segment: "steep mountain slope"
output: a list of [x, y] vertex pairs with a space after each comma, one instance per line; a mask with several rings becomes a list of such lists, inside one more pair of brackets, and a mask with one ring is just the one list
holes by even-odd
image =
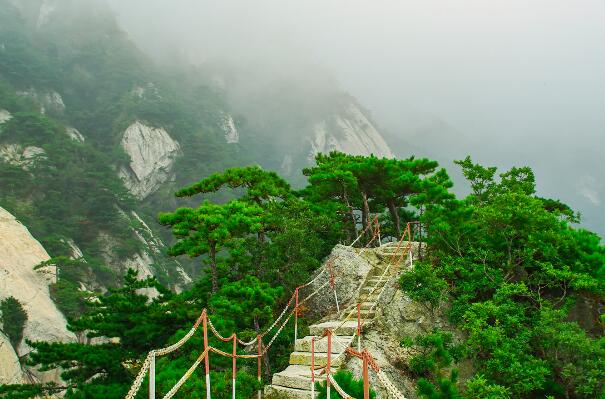
[[[159, 67], [139, 51], [117, 24], [110, 10], [102, 0], [82, 2], [73, 0], [0, 0], [0, 181], [0, 204], [24, 223], [52, 257], [62, 256], [79, 259], [80, 268], [70, 276], [73, 291], [81, 282], [89, 289], [102, 289], [116, 283], [127, 267], [136, 267], [144, 275], [157, 275], [163, 283], [176, 288], [188, 283], [200, 267], [184, 258], [179, 263], [165, 255], [164, 243], [172, 239], [156, 222], [157, 212], [192, 203], [173, 196], [176, 189], [226, 167], [257, 163], [267, 168], [280, 169], [296, 181], [301, 181], [300, 168], [307, 165], [318, 151], [341, 150], [358, 154], [392, 155], [390, 149], [360, 105], [352, 98], [331, 85], [325, 85], [319, 76], [314, 86], [286, 81], [258, 86], [241, 96], [244, 77], [225, 68], [207, 67]], [[217, 193], [216, 199], [227, 199], [226, 194]]]

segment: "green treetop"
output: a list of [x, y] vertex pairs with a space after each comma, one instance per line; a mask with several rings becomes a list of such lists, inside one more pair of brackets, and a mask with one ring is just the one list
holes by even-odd
[[186, 254], [191, 257], [196, 257], [207, 254], [209, 258], [212, 277], [212, 291], [217, 292], [218, 286], [217, 252], [235, 237], [243, 236], [261, 229], [262, 210], [258, 205], [239, 201], [231, 201], [223, 205], [216, 205], [205, 200], [198, 208], [179, 208], [174, 212], [160, 214], [159, 218], [160, 224], [172, 226], [172, 231], [178, 240], [169, 250], [169, 254], [174, 256]]

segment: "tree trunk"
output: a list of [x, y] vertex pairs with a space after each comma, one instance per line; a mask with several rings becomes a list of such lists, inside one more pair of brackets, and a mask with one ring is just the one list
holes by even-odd
[[395, 230], [397, 239], [401, 238], [401, 234], [400, 219], [397, 207], [396, 207], [394, 199], [389, 199], [388, 202], [388, 206], [395, 228]]
[[216, 244], [212, 244], [210, 245], [211, 273], [212, 289], [212, 293], [216, 293], [218, 290], [218, 273], [216, 261]]
[[[363, 200], [362, 216], [362, 220], [363, 228], [366, 229], [370, 223], [369, 219], [370, 213], [367, 194], [363, 191], [361, 191], [362, 200]], [[366, 233], [366, 237], [370, 234], [369, 229]]]
[[262, 280], [264, 276], [264, 271], [263, 264], [265, 260], [264, 253], [264, 245], [266, 238], [264, 229], [262, 229], [257, 233], [258, 243], [258, 251], [259, 249], [258, 257], [256, 260], [256, 277]]
[[347, 215], [349, 219], [350, 224], [349, 225], [349, 241], [354, 241], [357, 235], [356, 224], [354, 215], [353, 208], [350, 204], [347, 193], [345, 188], [343, 191], [343, 198], [345, 202], [345, 206], [347, 207]]

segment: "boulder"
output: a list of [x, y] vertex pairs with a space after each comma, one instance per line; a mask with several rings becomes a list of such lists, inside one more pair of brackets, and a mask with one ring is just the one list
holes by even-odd
[[336, 245], [316, 275], [319, 276], [310, 286], [306, 287], [301, 291], [300, 296], [301, 301], [310, 294], [318, 290], [317, 294], [310, 298], [308, 302], [304, 304], [303, 310], [311, 319], [315, 319], [333, 312], [336, 308], [336, 300], [333, 291], [328, 288], [320, 288], [323, 284], [329, 283], [330, 277], [330, 269], [327, 263], [332, 262], [335, 277], [334, 281], [336, 295], [341, 309], [354, 298], [356, 298], [361, 283], [372, 268], [372, 259], [366, 254], [360, 255], [359, 250], [348, 246], [340, 245]]

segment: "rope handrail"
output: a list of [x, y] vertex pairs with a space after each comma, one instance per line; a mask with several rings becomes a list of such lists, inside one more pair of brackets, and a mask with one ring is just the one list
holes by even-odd
[[[400, 264], [400, 260], [408, 254], [412, 248], [412, 240], [411, 227], [412, 223], [408, 223], [406, 229], [407, 236], [408, 240], [404, 250], [399, 257], [395, 263], [391, 257], [391, 260], [379, 278], [374, 285], [375, 286], [360, 299], [358, 301], [359, 303], [363, 302], [371, 296], [375, 292], [379, 285], [383, 280], [384, 276], [388, 273], [392, 266], [396, 266]], [[353, 308], [336, 328], [333, 329], [334, 332], [341, 328], [346, 322], [351, 320], [356, 313], [356, 309]], [[395, 256], [397, 256], [406, 237], [406, 234], [404, 234], [399, 241], [395, 251]], [[384, 285], [379, 296], [380, 296], [385, 289], [386, 285]]]
[[[280, 314], [264, 332], [258, 334], [254, 340], [247, 342], [238, 339], [236, 332], [227, 337], [221, 335], [212, 322], [205, 308], [190, 330], [177, 342], [167, 347], [150, 351], [145, 358], [137, 375], [125, 399], [133, 399], [137, 394], [146, 375], [150, 371], [150, 394], [155, 392], [155, 358], [174, 352], [185, 344], [194, 334], [202, 323], [204, 330], [204, 344], [205, 348], [194, 363], [174, 386], [169, 390], [163, 399], [170, 399], [174, 395], [193, 373], [202, 361], [206, 362], [207, 399], [210, 399], [208, 365], [208, 357], [210, 352], [233, 359], [233, 389], [235, 393], [235, 359], [258, 359], [259, 375], [260, 380], [260, 359], [267, 354], [271, 346], [293, 316], [298, 317], [299, 307], [310, 299], [329, 284], [335, 295], [337, 309], [338, 301], [334, 284], [335, 275], [333, 265], [338, 256], [328, 259], [325, 267], [310, 281], [297, 287], [294, 291], [286, 305]], [[411, 223], [408, 223], [406, 229], [408, 241], [403, 252], [401, 250], [406, 234], [402, 235], [391, 260], [370, 291], [363, 296], [364, 300], [373, 294], [384, 280], [385, 275], [392, 269], [398, 266], [406, 254], [411, 254], [412, 242]], [[369, 352], [365, 350], [361, 355], [365, 363], [369, 363], [374, 371], [379, 373], [379, 378], [397, 399], [406, 399], [394, 386], [385, 374], [381, 372]], [[233, 353], [228, 353], [220, 349], [208, 345], [207, 336], [207, 327], [208, 323], [213, 334], [222, 342], [233, 342]], [[319, 279], [328, 270], [329, 278], [313, 292], [299, 302], [299, 291], [309, 286]], [[366, 249], [381, 234], [377, 216], [373, 223], [369, 223], [356, 240], [351, 245], [355, 244], [361, 236], [365, 234], [368, 228], [375, 224], [377, 225], [372, 237], [361, 250]], [[258, 343], [258, 354], [237, 354], [236, 347], [238, 343], [245, 346], [249, 346], [256, 342]], [[361, 332], [358, 328], [350, 338], [348, 346], [343, 343], [343, 349], [337, 354], [336, 358], [342, 356], [347, 352], [359, 357], [359, 353], [352, 350], [349, 346]], [[351, 311], [338, 327], [324, 331], [324, 336], [328, 335], [328, 341], [330, 344], [332, 334], [350, 320], [355, 311]], [[343, 397], [350, 398], [338, 385], [325, 366], [323, 370], [328, 378]], [[266, 346], [262, 346], [262, 338], [269, 334], [285, 318]], [[296, 302], [294, 309], [288, 312], [294, 300]], [[387, 285], [383, 285], [379, 298]], [[328, 359], [332, 356], [330, 349]]]

